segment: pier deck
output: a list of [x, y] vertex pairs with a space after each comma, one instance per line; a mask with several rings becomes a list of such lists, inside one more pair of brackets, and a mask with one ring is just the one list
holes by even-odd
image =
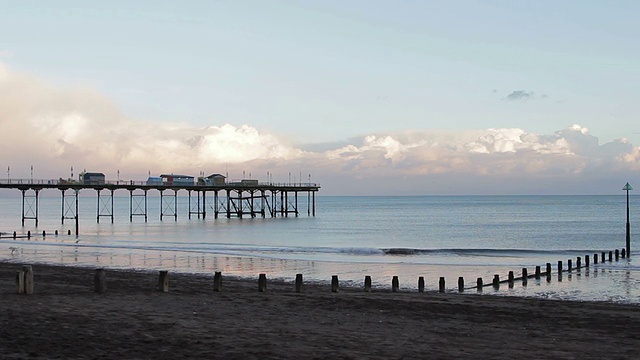
[[39, 193], [43, 190], [52, 189], [61, 191], [61, 220], [64, 225], [65, 219], [75, 220], [77, 232], [79, 192], [85, 190], [91, 190], [97, 193], [96, 221], [100, 222], [100, 217], [107, 217], [114, 221], [113, 199], [115, 191], [128, 191], [130, 199], [130, 221], [139, 216], [147, 220], [147, 196], [150, 191], [158, 191], [160, 195], [160, 220], [168, 216], [177, 220], [178, 214], [177, 200], [179, 191], [187, 191], [189, 200], [189, 208], [188, 217], [207, 218], [207, 193], [213, 202], [212, 210], [216, 219], [220, 216], [243, 218], [244, 216], [255, 217], [299, 216], [300, 212], [298, 204], [300, 193], [307, 194], [307, 216], [315, 216], [316, 208], [315, 196], [321, 187], [316, 183], [232, 182], [218, 185], [180, 184], [150, 184], [145, 181], [123, 181], [79, 182], [60, 179], [6, 179], [0, 181], [0, 189], [16, 189], [22, 192], [22, 226], [26, 220], [34, 220], [37, 227], [39, 214]]

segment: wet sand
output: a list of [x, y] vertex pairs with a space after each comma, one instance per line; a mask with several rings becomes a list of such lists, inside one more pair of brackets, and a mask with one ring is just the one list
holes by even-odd
[[203, 359], [328, 358], [351, 359], [365, 358], [492, 359], [587, 359], [591, 358], [634, 359], [640, 356], [640, 306], [592, 302], [579, 302], [485, 295], [473, 292], [440, 294], [378, 290], [365, 294], [362, 289], [344, 288], [333, 294], [329, 285], [305, 286], [303, 293], [294, 293], [294, 285], [269, 281], [267, 292], [258, 293], [257, 279], [242, 280], [223, 277], [223, 292], [213, 292], [213, 276], [170, 274], [170, 292], [157, 292], [158, 273], [107, 270], [107, 291], [103, 294], [94, 293], [93, 285], [94, 269], [33, 265], [36, 291], [32, 296], [16, 293], [15, 274], [22, 265], [0, 263], [0, 349], [2, 359], [173, 359], [184, 358]]

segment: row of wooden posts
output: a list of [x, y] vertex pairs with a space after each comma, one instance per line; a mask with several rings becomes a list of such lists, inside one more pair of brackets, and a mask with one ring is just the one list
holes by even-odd
[[[501, 280], [499, 275], [495, 274], [491, 284], [484, 284], [481, 277], [477, 278], [476, 286], [465, 288], [464, 277], [458, 277], [458, 291], [462, 292], [466, 289], [476, 289], [481, 292], [484, 286], [492, 286], [498, 290], [500, 283], [508, 283], [511, 288], [517, 280], [521, 280], [524, 286], [529, 278], [540, 279], [542, 274], [546, 274], [547, 282], [551, 281], [552, 270], [551, 263], [547, 263], [545, 272], [541, 272], [541, 266], [536, 266], [534, 275], [529, 275], [526, 268], [522, 268], [522, 277], [515, 278], [513, 271], [509, 271], [507, 280]], [[16, 273], [16, 281], [18, 293], [23, 294], [33, 294], [34, 288], [33, 271], [32, 266], [26, 265]], [[106, 293], [106, 269], [96, 269], [94, 279], [94, 290], [98, 293]], [[169, 292], [169, 273], [165, 270], [159, 271], [158, 290], [165, 292]], [[619, 261], [620, 257], [625, 258], [627, 254], [625, 249], [617, 250], [608, 252], [608, 261]], [[213, 290], [217, 292], [222, 291], [222, 272], [214, 272]], [[558, 277], [565, 271], [573, 271], [572, 259], [568, 259], [566, 267], [563, 267], [563, 262], [558, 260], [557, 267]], [[261, 273], [258, 279], [258, 292], [265, 292], [267, 288], [267, 281], [266, 274]], [[303, 287], [303, 274], [296, 274], [295, 283], [295, 292], [300, 293]], [[339, 292], [339, 280], [338, 275], [333, 275], [331, 282], [331, 292]], [[364, 292], [371, 292], [372, 282], [370, 275], [364, 277]], [[399, 292], [399, 276], [392, 276], [392, 292]], [[425, 278], [421, 275], [418, 279], [418, 292], [425, 292]], [[438, 291], [443, 294], [446, 288], [445, 277], [440, 277]], [[583, 268], [582, 257], [576, 257], [576, 269]], [[590, 265], [590, 256], [586, 254], [584, 265], [587, 269]], [[601, 263], [607, 261], [606, 253], [602, 251], [600, 259]], [[592, 255], [594, 264], [598, 264], [599, 258], [597, 253]]]
[[[8, 236], [0, 236], [0, 238], [11, 238], [15, 239], [20, 238], [25, 238], [29, 239], [33, 236], [32, 235], [31, 231], [27, 231], [27, 235], [18, 235], [16, 231], [15, 230], [11, 236], [7, 235]], [[58, 230], [56, 230], [52, 233], [47, 234], [47, 232], [43, 230], [41, 234], [44, 239], [47, 235], [51, 235], [58, 236], [59, 234]], [[71, 230], [67, 230], [67, 235], [71, 235]]]

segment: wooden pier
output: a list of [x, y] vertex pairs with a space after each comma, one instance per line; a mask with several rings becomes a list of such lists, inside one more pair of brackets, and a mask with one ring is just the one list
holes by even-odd
[[148, 192], [157, 191], [160, 195], [160, 221], [165, 217], [173, 217], [177, 222], [178, 212], [178, 192], [185, 190], [188, 194], [188, 217], [207, 218], [207, 201], [213, 201], [212, 211], [215, 219], [224, 216], [228, 218], [259, 217], [281, 217], [298, 216], [305, 210], [299, 207], [300, 197], [306, 197], [306, 211], [308, 216], [316, 216], [316, 194], [320, 188], [319, 184], [307, 183], [239, 182], [232, 182], [218, 185], [178, 184], [167, 185], [159, 184], [150, 184], [146, 181], [105, 181], [97, 183], [70, 182], [63, 180], [49, 180], [8, 179], [0, 181], [0, 189], [18, 189], [22, 194], [22, 227], [28, 219], [34, 220], [37, 227], [39, 216], [39, 195], [42, 190], [53, 189], [61, 191], [61, 222], [72, 219], [76, 224], [76, 234], [78, 229], [79, 193], [83, 190], [91, 190], [97, 192], [96, 220], [99, 224], [101, 218], [108, 217], [113, 224], [114, 218], [113, 194], [117, 191], [127, 191], [129, 195], [129, 217], [132, 222], [134, 217], [143, 217], [146, 223], [148, 216]]

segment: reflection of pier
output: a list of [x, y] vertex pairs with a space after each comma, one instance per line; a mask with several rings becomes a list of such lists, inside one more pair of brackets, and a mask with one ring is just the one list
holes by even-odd
[[63, 224], [66, 219], [75, 220], [77, 233], [79, 194], [81, 190], [95, 190], [97, 195], [96, 221], [100, 222], [102, 216], [114, 221], [114, 193], [119, 190], [129, 191], [130, 221], [135, 217], [143, 217], [146, 223], [148, 216], [148, 193], [152, 190], [160, 192], [160, 220], [168, 216], [178, 220], [178, 192], [183, 190], [188, 192], [188, 217], [206, 218], [207, 214], [206, 206], [209, 199], [213, 201], [212, 209], [214, 218], [221, 216], [242, 218], [247, 217], [278, 217], [299, 216], [303, 210], [299, 206], [299, 194], [306, 195], [306, 211], [308, 216], [315, 216], [315, 195], [321, 186], [314, 183], [227, 183], [223, 185], [176, 185], [148, 184], [144, 181], [110, 181], [98, 184], [73, 183], [55, 180], [20, 180], [12, 179], [0, 181], [0, 188], [21, 190], [22, 196], [22, 226], [26, 220], [34, 220], [38, 226], [39, 200], [39, 192], [45, 189], [58, 189], [61, 193], [61, 220]]

